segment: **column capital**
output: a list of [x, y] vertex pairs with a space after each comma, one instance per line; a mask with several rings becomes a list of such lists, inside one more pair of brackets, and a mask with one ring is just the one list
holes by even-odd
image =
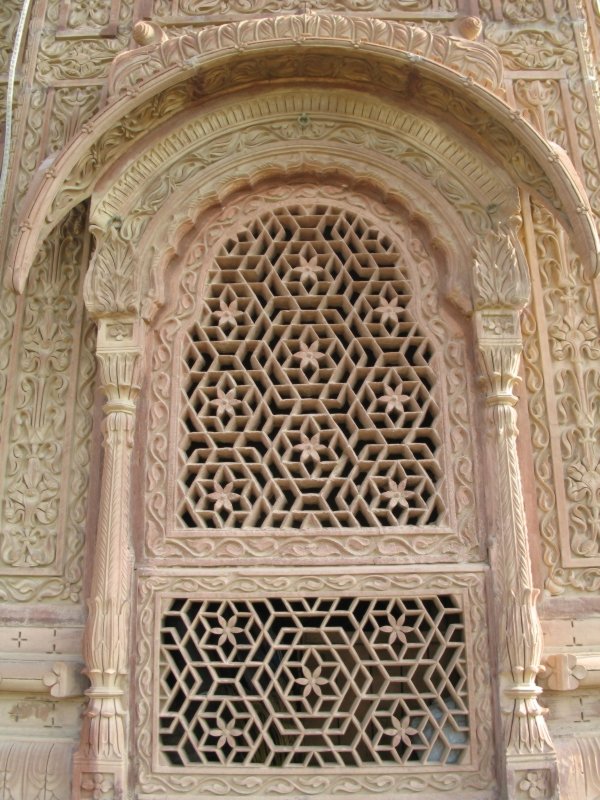
[[145, 325], [144, 321], [137, 317], [124, 315], [103, 317], [98, 320], [97, 358], [99, 363], [101, 384], [107, 399], [104, 409], [106, 415], [115, 412], [120, 412], [131, 415], [135, 414], [135, 405], [140, 388]]

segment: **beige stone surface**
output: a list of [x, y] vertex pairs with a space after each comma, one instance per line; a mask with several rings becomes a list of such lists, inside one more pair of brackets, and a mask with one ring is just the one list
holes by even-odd
[[2, 275], [0, 312], [0, 799], [155, 800], [160, 797], [487, 798], [597, 800], [600, 795], [600, 371], [599, 293], [600, 135], [599, 99], [600, 13], [594, 0], [309, 0], [300, 4], [287, 0], [11, 0], [0, 7], [0, 106], [5, 132], [0, 186]]

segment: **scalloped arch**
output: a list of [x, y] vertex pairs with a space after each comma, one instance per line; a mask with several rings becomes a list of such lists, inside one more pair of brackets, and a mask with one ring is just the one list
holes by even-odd
[[[501, 98], [501, 64], [496, 52], [484, 45], [447, 37], [405, 24], [327, 14], [307, 14], [248, 20], [204, 29], [200, 33], [180, 36], [133, 50], [116, 57], [110, 74], [108, 104], [46, 166], [27, 194], [9, 258], [15, 289], [23, 291], [30, 266], [42, 240], [67, 211], [91, 193], [100, 172], [134, 143], [137, 136], [163, 121], [156, 105], [189, 79], [202, 79], [212, 70], [233, 66], [249, 54], [274, 64], [277, 56], [287, 57], [298, 49], [343, 60], [359, 55], [380, 66], [377, 82], [384, 87], [384, 75], [394, 71], [400, 82], [403, 76], [436, 83], [447, 96], [446, 118], [463, 134], [471, 130], [480, 139], [482, 124], [494, 129], [496, 141], [506, 142], [505, 152], [496, 153], [514, 175], [520, 173], [518, 162], [526, 162], [527, 170], [541, 176], [536, 185], [530, 185], [527, 177], [514, 181], [533, 190], [566, 227], [590, 273], [597, 273], [600, 244], [587, 197], [577, 174], [566, 153], [540, 135]], [[226, 75], [221, 88], [228, 89]]]

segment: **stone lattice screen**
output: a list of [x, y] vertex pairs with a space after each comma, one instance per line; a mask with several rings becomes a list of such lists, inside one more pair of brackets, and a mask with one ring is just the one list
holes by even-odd
[[[402, 221], [391, 231], [370, 221], [380, 209], [302, 197], [308, 190], [299, 188], [297, 197], [225, 226], [215, 245], [193, 244], [181, 279], [186, 291], [161, 322], [154, 357], [150, 417], [148, 546], [158, 555], [188, 555], [212, 558], [319, 555], [460, 557], [472, 559], [476, 552], [469, 401], [470, 389], [463, 334], [448, 330], [448, 317], [441, 312], [436, 269], [423, 245]], [[164, 485], [176, 487], [164, 498]]]
[[[465, 601], [464, 588], [480, 578], [468, 574], [442, 575], [431, 565], [422, 576], [419, 561], [475, 560], [476, 546], [469, 407], [470, 387], [464, 341], [442, 304], [431, 252], [403, 217], [365, 198], [346, 198], [330, 187], [293, 187], [275, 190], [279, 201], [251, 198], [246, 209], [225, 210], [185, 245], [176, 303], [163, 314], [156, 328], [149, 409], [148, 552], [180, 567], [174, 574], [148, 572], [140, 621], [140, 652], [152, 652], [152, 671], [140, 668], [142, 778], [169, 788], [180, 780], [209, 794], [249, 782], [257, 791], [283, 773], [301, 787], [318, 773], [334, 792], [345, 774], [366, 788], [380, 769], [398, 787], [406, 774], [428, 775], [424, 783], [473, 781], [491, 739], [473, 707], [471, 647], [476, 646], [481, 665], [488, 662], [482, 596]], [[411, 573], [366, 575], [374, 554], [379, 560], [410, 557]], [[336, 573], [318, 578], [317, 572], [333, 552]], [[145, 743], [144, 720], [151, 721], [152, 742]], [[251, 575], [230, 566], [252, 562]], [[277, 577], [267, 570], [274, 561], [283, 565]], [[198, 565], [214, 570], [199, 578]]]
[[440, 445], [437, 405], [431, 394], [436, 378], [432, 363], [432, 345], [406, 308], [412, 294], [401, 259], [391, 240], [356, 214], [323, 204], [312, 207], [288, 206], [263, 215], [223, 244], [216, 256], [200, 317], [187, 332], [181, 358], [185, 362], [183, 428], [180, 444], [185, 463], [179, 474], [178, 522], [187, 528], [324, 528], [425, 525], [443, 521], [444, 507], [438, 488], [443, 475], [436, 455]]
[[450, 595], [430, 597], [396, 598], [266, 598], [259, 600], [212, 600], [173, 599], [163, 617], [161, 627], [159, 739], [163, 759], [175, 766], [260, 765], [270, 767], [354, 767], [378, 765], [457, 765], [468, 746], [466, 651], [462, 610]]

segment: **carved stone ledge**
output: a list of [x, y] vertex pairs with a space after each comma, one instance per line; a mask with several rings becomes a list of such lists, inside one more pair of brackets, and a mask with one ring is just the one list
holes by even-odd
[[[267, 39], [273, 44], [291, 40], [298, 44], [309, 46], [324, 39], [353, 46], [368, 42], [381, 49], [390, 48], [403, 52], [405, 61], [423, 60], [444, 65], [467, 79], [504, 96], [502, 60], [495, 49], [481, 43], [450, 37], [409, 24], [364, 18], [360, 19], [336, 14], [301, 14], [250, 20], [209, 27], [192, 34], [174, 37], [165, 41], [154, 32], [153, 43], [135, 50], [124, 52], [115, 58], [109, 77], [109, 97], [117, 97], [127, 93], [135, 85], [150, 78], [153, 74], [190, 64], [196, 59], [212, 51], [245, 50], [259, 46]], [[134, 36], [143, 37], [148, 24], [140, 21], [134, 30]]]
[[81, 673], [84, 664], [77, 662], [58, 661], [43, 662], [0, 660], [0, 692], [21, 692], [31, 694], [46, 693], [55, 699], [78, 697], [83, 695], [86, 682]]
[[544, 676], [544, 681], [549, 690], [560, 691], [573, 691], [580, 687], [595, 688], [600, 688], [600, 653], [587, 654], [581, 653], [576, 654], [564, 652], [547, 655], [543, 662], [546, 669]]

